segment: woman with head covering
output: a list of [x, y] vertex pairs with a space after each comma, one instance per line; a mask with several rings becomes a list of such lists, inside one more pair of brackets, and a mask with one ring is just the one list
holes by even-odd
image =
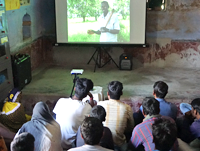
[[34, 136], [35, 140], [35, 150], [38, 151], [60, 151], [62, 150], [61, 143], [61, 133], [59, 124], [54, 120], [50, 113], [48, 106], [43, 102], [38, 102], [35, 106], [33, 110], [33, 114], [31, 120], [23, 125], [16, 135], [15, 137], [21, 133], [26, 132], [28, 132]]

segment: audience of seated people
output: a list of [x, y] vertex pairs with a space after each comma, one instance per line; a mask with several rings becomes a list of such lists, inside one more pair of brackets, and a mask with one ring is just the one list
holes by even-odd
[[[173, 103], [167, 102], [165, 99], [166, 94], [167, 96], [168, 90], [168, 86], [165, 82], [161, 81], [158, 81], [154, 83], [153, 88], [153, 94], [154, 98], [160, 102], [160, 115], [167, 116], [168, 116], [174, 119], [175, 120], [176, 120], [177, 114], [177, 108]], [[141, 104], [140, 110], [137, 112], [136, 112], [133, 114], [135, 122], [136, 125], [140, 123], [141, 123], [144, 118], [143, 114], [142, 113], [143, 107]]]
[[16, 137], [15, 138], [11, 143], [10, 147], [11, 149], [11, 151], [34, 151], [35, 147], [34, 149], [34, 145], [35, 139], [33, 135], [27, 132], [24, 132], [20, 134]]
[[[184, 151], [200, 150], [200, 102], [200, 98], [195, 99], [189, 104], [181, 103], [180, 108], [184, 115], [180, 118], [176, 119], [177, 109], [174, 104], [168, 102], [164, 99], [168, 91], [168, 87], [166, 83], [162, 81], [157, 81], [154, 85], [153, 97], [149, 97], [144, 99], [140, 108], [140, 111], [134, 114], [130, 106], [120, 101], [120, 98], [122, 94], [123, 86], [121, 82], [117, 81], [111, 81], [108, 86], [108, 100], [97, 102], [99, 103], [94, 107], [93, 95], [89, 92], [93, 87], [92, 81], [85, 78], [81, 78], [76, 80], [75, 93], [73, 98], [60, 98], [55, 106], [53, 110], [54, 118], [52, 117], [48, 107], [45, 102], [38, 102], [33, 109], [33, 114], [31, 120], [22, 125], [22, 127], [16, 124], [19, 128], [12, 126], [16, 121], [10, 117], [6, 120], [0, 122], [4, 123], [0, 125], [0, 137], [6, 142], [8, 150], [10, 146], [12, 151], [22, 151], [26, 150], [45, 151], [57, 150], [56, 151], [71, 149], [69, 151], [82, 150], [95, 150], [100, 151], [113, 150], [117, 151], [144, 150], [157, 150], [162, 151], [175, 150]], [[6, 102], [17, 103], [14, 105], [5, 105], [11, 103], [5, 103], [4, 112], [15, 111], [15, 108], [18, 109], [17, 102], [21, 97], [21, 93], [11, 91]], [[83, 102], [82, 101], [87, 95], [91, 98], [89, 101]], [[134, 129], [134, 121], [133, 114], [136, 119], [137, 126]], [[25, 113], [23, 111], [23, 118], [18, 120], [24, 121], [24, 117]], [[196, 142], [199, 147], [195, 149], [189, 146], [196, 147]], [[12, 125], [8, 121], [12, 119]], [[127, 140], [129, 141], [128, 148], [127, 147]], [[13, 130], [18, 132], [16, 135]], [[31, 148], [26, 149], [27, 145]], [[6, 147], [1, 146], [7, 151]], [[131, 139], [126, 136], [130, 135]], [[12, 140], [13, 141], [9, 147], [9, 145]]]
[[[56, 120], [60, 125], [61, 129], [62, 139], [62, 147], [66, 150], [75, 146], [76, 133], [77, 133], [79, 127], [83, 121], [86, 116], [88, 116], [91, 110], [94, 103], [93, 102], [93, 97], [91, 93], [89, 92], [93, 87], [93, 82], [90, 80], [85, 78], [81, 78], [76, 80], [75, 91], [73, 98], [60, 98], [56, 104], [53, 110], [54, 115], [55, 113]], [[82, 99], [86, 97], [88, 95], [91, 97], [90, 102], [82, 102]]]
[[120, 96], [123, 94], [122, 89], [123, 91], [123, 86], [121, 82], [117, 81], [113, 81], [109, 83], [108, 88], [108, 93], [107, 91], [108, 99], [110, 100], [102, 101], [98, 102], [97, 105], [100, 105], [104, 107], [106, 111], [106, 119], [104, 123], [104, 125], [108, 127], [111, 131], [113, 136], [113, 139], [116, 151], [125, 151], [127, 148], [127, 144], [126, 137], [124, 133], [127, 132], [131, 133], [134, 127], [133, 112], [130, 106], [120, 101]]
[[155, 145], [155, 151], [170, 151], [175, 142], [177, 138], [177, 128], [175, 122], [172, 121], [172, 120], [165, 118], [157, 118], [152, 125], [152, 128], [153, 142]]
[[[114, 145], [113, 141], [112, 134], [109, 128], [104, 126], [103, 133], [103, 135], [100, 141], [99, 145], [105, 148], [109, 149], [114, 150]], [[93, 107], [90, 113], [89, 117], [93, 117], [97, 118], [102, 122], [104, 122], [106, 119], [106, 113], [105, 109], [101, 106], [99, 105], [97, 105]], [[81, 126], [80, 126], [77, 132], [76, 145], [76, 147], [79, 147], [84, 145], [85, 144], [83, 138], [82, 139], [80, 128], [81, 130]]]
[[99, 144], [103, 134], [104, 128], [102, 122], [98, 118], [92, 117], [86, 117], [82, 124], [81, 125], [81, 136], [83, 137], [85, 144], [83, 146], [70, 149], [68, 150], [71, 151], [114, 151], [109, 149], [104, 148], [101, 146]]

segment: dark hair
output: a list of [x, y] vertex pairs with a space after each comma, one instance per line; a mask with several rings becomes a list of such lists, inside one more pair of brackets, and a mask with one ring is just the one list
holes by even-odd
[[94, 117], [99, 119], [99, 120], [103, 122], [104, 120], [105, 122], [106, 113], [105, 109], [103, 109], [105, 108], [99, 105], [97, 105], [93, 107], [90, 113], [90, 117]]
[[158, 102], [155, 98], [151, 97], [148, 97], [144, 98], [144, 99], [142, 103], [143, 111], [145, 115], [151, 115], [149, 116], [154, 115], [155, 115], [159, 114], [160, 110], [159, 104], [159, 100]]
[[107, 1], [103, 1], [102, 0], [101, 5], [102, 3], [107, 4], [107, 5], [109, 9], [109, 5]]
[[86, 117], [81, 126], [81, 133], [84, 140], [85, 144], [91, 145], [95, 145], [99, 144], [100, 141], [103, 134], [103, 126], [102, 122], [98, 119], [94, 117]]
[[111, 99], [118, 100], [119, 100], [121, 95], [122, 95], [123, 86], [121, 82], [117, 81], [113, 81], [109, 83], [108, 88], [108, 94], [109, 94]]
[[155, 149], [157, 149], [161, 151], [169, 151], [172, 147], [176, 140], [177, 136], [177, 129], [176, 125], [172, 120], [164, 118], [157, 118], [152, 126], [153, 141], [155, 144]]
[[200, 114], [200, 98], [198, 98], [194, 99], [191, 103], [191, 105], [193, 108], [194, 109]]
[[24, 132], [20, 134], [12, 141], [10, 147], [11, 145], [11, 151], [34, 151], [34, 143], [35, 139], [33, 135], [27, 132]]
[[85, 78], [81, 78], [76, 80], [75, 95], [78, 99], [82, 99], [86, 97], [90, 90], [93, 89], [93, 82], [90, 80]]
[[154, 92], [156, 95], [156, 97], [161, 98], [165, 98], [165, 97], [168, 92], [168, 86], [165, 82], [161, 81], [157, 81], [157, 83], [156, 81], [153, 87], [154, 91]]

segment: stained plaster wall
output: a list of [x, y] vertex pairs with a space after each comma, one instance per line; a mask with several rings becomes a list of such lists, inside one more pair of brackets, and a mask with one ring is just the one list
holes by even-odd
[[[53, 0], [31, 0], [29, 5], [25, 6], [21, 6], [19, 9], [6, 11], [9, 39], [10, 49], [11, 53], [14, 53], [18, 51], [25, 46], [33, 42], [43, 35], [55, 36], [55, 8], [54, 10], [55, 5], [55, 1]], [[31, 38], [27, 40], [23, 41], [23, 34], [22, 29], [23, 17], [26, 13], [30, 15], [31, 19]]]
[[130, 53], [145, 66], [155, 66], [164, 67], [169, 66], [183, 68], [199, 68], [200, 58], [200, 14], [200, 0], [167, 0], [167, 7], [166, 11], [148, 11], [147, 14], [147, 34], [146, 32], [147, 38], [147, 42], [150, 44], [148, 48], [143, 49], [139, 48], [125, 48], [125, 52], [129, 52]]

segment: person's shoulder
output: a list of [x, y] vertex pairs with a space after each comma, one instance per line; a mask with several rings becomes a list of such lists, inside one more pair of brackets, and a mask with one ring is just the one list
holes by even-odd
[[163, 119], [167, 119], [170, 120], [170, 121], [175, 123], [175, 121], [172, 117], [168, 116], [161, 115], [162, 120]]
[[194, 128], [199, 127], [200, 127], [200, 119], [198, 120], [194, 120], [194, 121], [191, 125], [191, 127], [196, 127]]
[[82, 151], [82, 148], [80, 147], [75, 147], [77, 148], [72, 148], [67, 151]]
[[109, 100], [103, 100], [105, 101], [100, 101], [96, 104], [99, 105], [104, 105], [110, 103]]
[[107, 127], [104, 126], [104, 132], [107, 133], [111, 133], [111, 130]]
[[125, 104], [123, 105], [127, 107], [125, 108], [131, 109], [131, 106], [130, 105], [123, 102], [121, 103]]
[[113, 151], [113, 150], [105, 148], [99, 145], [94, 146], [97, 148], [97, 151]]
[[60, 98], [57, 102], [56, 104], [61, 104], [70, 103], [72, 99], [70, 98]]

